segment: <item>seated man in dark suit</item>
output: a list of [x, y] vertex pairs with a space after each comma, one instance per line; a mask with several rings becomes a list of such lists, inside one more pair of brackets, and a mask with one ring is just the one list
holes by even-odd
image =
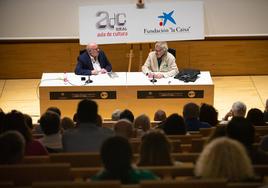
[[97, 44], [95, 43], [91, 43], [87, 45], [85, 52], [81, 53], [77, 59], [77, 64], [75, 70], [75, 74], [82, 75], [96, 75], [100, 73], [103, 74], [112, 70], [112, 67], [109, 61], [104, 52], [99, 49]]
[[202, 122], [199, 120], [200, 108], [197, 104], [191, 102], [186, 104], [185, 104], [183, 108], [183, 117], [186, 125], [187, 131], [199, 131], [200, 128], [209, 128], [212, 126], [206, 122]]

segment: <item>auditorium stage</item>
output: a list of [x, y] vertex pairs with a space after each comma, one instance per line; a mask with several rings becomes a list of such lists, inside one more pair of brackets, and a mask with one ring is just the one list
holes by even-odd
[[[215, 108], [219, 111], [219, 119], [221, 119], [230, 108], [233, 102], [239, 100], [245, 102], [248, 108], [249, 109], [254, 107], [263, 110], [264, 108], [265, 102], [268, 97], [268, 75], [264, 76], [228, 76], [212, 77], [214, 85], [214, 104]], [[40, 114], [39, 94], [38, 92], [40, 79], [12, 79], [10, 80], [0, 80], [0, 107], [6, 112], [15, 109], [19, 110], [32, 116], [35, 122], [39, 118]]]

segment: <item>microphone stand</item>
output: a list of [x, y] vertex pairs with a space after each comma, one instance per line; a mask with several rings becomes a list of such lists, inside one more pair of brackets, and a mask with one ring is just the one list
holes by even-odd
[[85, 84], [88, 84], [94, 82], [90, 79], [90, 75], [89, 74], [87, 81], [86, 79]]
[[154, 74], [153, 77], [150, 81], [154, 84], [156, 81], [157, 83], [157, 78], [156, 80]]

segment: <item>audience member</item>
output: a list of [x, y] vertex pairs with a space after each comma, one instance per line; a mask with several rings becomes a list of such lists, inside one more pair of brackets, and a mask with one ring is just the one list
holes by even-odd
[[119, 119], [126, 119], [133, 123], [134, 121], [134, 116], [132, 112], [128, 109], [123, 110], [120, 114]]
[[80, 101], [77, 108], [77, 127], [73, 129], [67, 130], [63, 133], [62, 139], [63, 147], [64, 151], [69, 152], [80, 152], [84, 151], [93, 152], [98, 152], [104, 140], [114, 135], [113, 131], [109, 129], [105, 129], [101, 127], [97, 126], [97, 122], [98, 108], [97, 103], [94, 101], [85, 99], [81, 101]]
[[127, 139], [129, 139], [133, 137], [134, 133], [133, 123], [126, 119], [120, 119], [122, 120], [118, 120], [114, 125], [114, 130], [116, 135], [121, 136]]
[[229, 118], [234, 117], [245, 117], [247, 108], [245, 104], [243, 102], [237, 101], [238, 102], [234, 102], [231, 109], [225, 116], [220, 123], [221, 124], [225, 125], [228, 124]]
[[46, 109], [48, 110], [45, 111], [51, 111], [57, 113], [61, 119], [61, 111], [58, 107], [52, 106]]
[[[60, 117], [61, 119], [61, 111], [58, 107], [52, 106], [48, 108], [47, 107], [46, 111], [51, 111], [57, 113]], [[40, 126], [40, 124], [37, 124], [32, 131], [34, 135], [35, 134], [43, 134], [43, 132]], [[39, 118], [38, 123], [40, 123], [40, 119]]]
[[48, 153], [44, 146], [37, 140], [33, 139], [31, 132], [27, 125], [26, 125], [24, 116], [21, 112], [14, 110], [6, 114], [6, 116], [4, 126], [4, 131], [14, 130], [20, 132], [24, 137], [26, 143], [25, 148], [25, 155], [47, 155]]
[[116, 109], [112, 114], [111, 116], [111, 120], [114, 121], [118, 121], [120, 119], [120, 115], [121, 111], [120, 109]]
[[186, 126], [183, 117], [177, 114], [178, 113], [174, 113], [172, 114], [166, 118], [166, 120], [158, 127], [161, 128], [164, 130], [165, 134], [170, 135], [185, 135], [187, 133], [186, 128]]
[[142, 68], [143, 73], [147, 75], [150, 78], [155, 78], [159, 79], [165, 77], [173, 77], [178, 71], [175, 58], [172, 54], [168, 52], [168, 47], [167, 42], [156, 42], [155, 47], [155, 51], [149, 53], [149, 54]]
[[98, 45], [95, 43], [91, 43], [87, 45], [86, 50], [82, 53], [81, 53], [77, 59], [77, 64], [75, 70], [75, 74], [82, 75], [92, 75], [103, 74], [111, 71], [112, 70], [112, 66], [108, 59], [103, 51], [99, 49]]
[[266, 135], [261, 139], [260, 144], [260, 149], [261, 149], [267, 153], [268, 153], [268, 135]]
[[268, 99], [266, 99], [266, 103], [264, 113], [264, 121], [267, 122], [268, 122]]
[[96, 125], [100, 127], [104, 127], [101, 125], [103, 125], [103, 121], [102, 116], [98, 114], [97, 117]]
[[40, 139], [40, 142], [45, 146], [49, 153], [53, 153], [62, 151], [63, 147], [62, 146], [62, 138], [60, 126], [60, 116], [56, 113], [52, 111], [47, 111], [41, 116], [40, 121], [40, 126], [43, 132], [44, 132], [44, 136]]
[[218, 122], [218, 113], [216, 109], [211, 105], [204, 103], [202, 104], [201, 104], [199, 117], [200, 121], [209, 123], [212, 127], [213, 127], [217, 126]]
[[24, 114], [24, 116], [26, 124], [29, 128], [31, 131], [33, 128], [33, 122], [31, 116], [27, 114]]
[[187, 103], [189, 104], [184, 105], [183, 110], [183, 117], [186, 124], [187, 131], [199, 131], [200, 128], [209, 128], [212, 126], [205, 122], [201, 122], [199, 119], [199, 116], [200, 110], [198, 105], [194, 103]]
[[248, 111], [246, 119], [250, 122], [255, 126], [264, 126], [268, 125], [268, 124], [265, 123], [264, 118], [264, 113], [260, 110], [256, 108], [253, 108]]
[[25, 145], [25, 140], [23, 136], [19, 132], [15, 131], [7, 131], [1, 134], [0, 135], [0, 163], [1, 165], [6, 164], [16, 164], [21, 163], [24, 157]]
[[209, 143], [213, 140], [217, 138], [223, 137], [226, 136], [226, 126], [223, 126], [219, 125], [218, 127], [217, 125], [209, 136], [207, 140], [207, 143]]
[[152, 130], [145, 134], [142, 138], [140, 152], [140, 157], [139, 161], [137, 165], [140, 166], [152, 166], [169, 165], [173, 165], [174, 163], [171, 156], [171, 145], [168, 139], [165, 135], [165, 134], [158, 130]]
[[5, 115], [4, 111], [0, 108], [0, 135], [3, 131], [4, 123]]
[[253, 164], [268, 164], [268, 155], [264, 152], [258, 148], [252, 146], [255, 140], [255, 129], [254, 127], [246, 118], [242, 117], [234, 116], [230, 121], [227, 126], [226, 129], [227, 136], [238, 141], [244, 145], [250, 157]]
[[161, 110], [157, 110], [154, 115], [154, 121], [164, 121], [166, 119], [166, 115], [165, 111]]
[[135, 118], [134, 125], [134, 127], [137, 131], [138, 137], [142, 137], [149, 129], [150, 131], [151, 125], [149, 116], [145, 115], [147, 114], [142, 114]]
[[64, 131], [70, 129], [77, 127], [76, 126], [74, 122], [71, 118], [67, 117], [63, 117], [61, 120], [60, 126], [63, 130]]
[[230, 182], [238, 182], [249, 181], [254, 180], [255, 177], [252, 165], [244, 147], [238, 142], [234, 140], [224, 137], [218, 138], [209, 143], [204, 149], [200, 155], [197, 161], [195, 168], [195, 176], [206, 179], [217, 179], [222, 178], [226, 179]]
[[102, 162], [103, 162], [104, 168], [103, 170], [99, 172], [96, 176], [92, 177], [92, 181], [101, 180], [120, 180], [122, 184], [136, 184], [143, 180], [153, 180], [159, 178], [152, 173], [144, 170], [140, 170], [133, 168], [131, 164], [132, 160], [132, 152], [131, 147], [127, 139], [120, 136], [116, 136], [107, 139], [102, 145], [100, 153]]

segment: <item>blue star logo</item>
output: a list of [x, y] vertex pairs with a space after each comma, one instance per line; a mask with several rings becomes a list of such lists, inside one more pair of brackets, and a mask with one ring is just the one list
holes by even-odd
[[172, 18], [172, 13], [173, 15], [174, 10], [168, 13], [168, 14], [164, 12], [163, 11], [163, 15], [157, 17], [165, 20], [164, 21], [163, 24], [161, 21], [160, 24], [161, 25], [165, 26], [167, 21], [169, 21], [174, 24], [176, 24], [175, 20]]

